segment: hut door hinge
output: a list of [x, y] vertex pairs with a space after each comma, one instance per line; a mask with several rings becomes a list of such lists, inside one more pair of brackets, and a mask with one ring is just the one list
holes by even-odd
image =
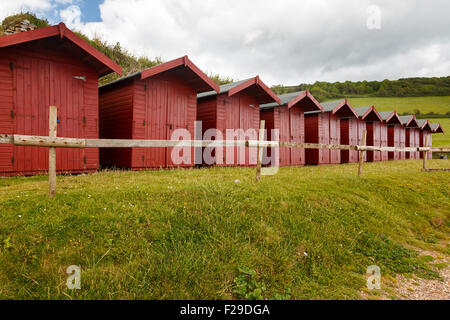
[[147, 84], [144, 84], [144, 90], [147, 90]]
[[12, 157], [11, 158], [11, 163], [14, 164], [15, 160], [14, 156]]
[[83, 123], [86, 124], [86, 117], [84, 115], [83, 119]]
[[145, 156], [142, 156], [142, 160], [144, 163], [145, 160]]
[[146, 124], [146, 122], [147, 121], [143, 120], [143, 126], [147, 125]]
[[84, 165], [85, 164], [86, 166], [87, 162], [87, 159], [85, 155], [83, 158]]
[[11, 110], [10, 115], [11, 119], [15, 118], [14, 117], [14, 112], [15, 111]]
[[12, 62], [10, 62], [9, 67], [12, 72], [14, 69], [14, 63]]

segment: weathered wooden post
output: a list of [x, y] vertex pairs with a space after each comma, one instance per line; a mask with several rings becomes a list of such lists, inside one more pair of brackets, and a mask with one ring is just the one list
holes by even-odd
[[[358, 177], [360, 177], [362, 173], [362, 168], [364, 160], [365, 152], [364, 150], [360, 150], [359, 155], [359, 162]], [[366, 144], [367, 130], [364, 130], [363, 133], [361, 140], [361, 146], [366, 146]]]
[[259, 142], [257, 150], [258, 150], [257, 160], [256, 175], [256, 181], [259, 182], [261, 178], [261, 168], [263, 153], [263, 148], [261, 145], [261, 144], [264, 140], [264, 134], [265, 124], [265, 120], [261, 120], [260, 122], [259, 137]]
[[[56, 193], [56, 147], [49, 147], [49, 167], [48, 171], [49, 179], [49, 193], [50, 197], [54, 197]], [[49, 113], [49, 137], [54, 139], [57, 135], [57, 106], [50, 106]]]
[[[423, 171], [427, 171], [427, 169], [426, 165], [428, 153], [427, 151], [423, 151], [422, 153], [423, 157]], [[428, 133], [425, 137], [425, 147], [428, 147], [428, 143], [429, 139]]]

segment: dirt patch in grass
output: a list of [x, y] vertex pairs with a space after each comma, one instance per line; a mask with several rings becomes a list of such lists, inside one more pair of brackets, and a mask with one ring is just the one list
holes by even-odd
[[422, 260], [427, 262], [430, 267], [439, 274], [440, 279], [428, 279], [422, 278], [414, 274], [397, 274], [395, 278], [387, 276], [383, 278], [382, 282], [384, 285], [380, 291], [370, 291], [364, 290], [361, 294], [364, 299], [376, 299], [389, 300], [393, 299], [410, 300], [450, 300], [450, 257], [440, 252], [419, 249], [415, 248]]

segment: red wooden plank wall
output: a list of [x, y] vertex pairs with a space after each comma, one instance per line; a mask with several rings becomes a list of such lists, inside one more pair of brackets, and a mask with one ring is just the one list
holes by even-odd
[[[421, 147], [426, 146], [425, 143], [426, 141], [426, 136], [428, 136], [428, 144], [427, 146], [432, 147], [432, 134], [428, 131], [421, 131], [419, 135], [420, 143], [419, 143]], [[432, 153], [429, 152], [428, 155], [427, 159], [432, 159]], [[423, 159], [423, 155], [420, 151], [420, 159]]]
[[[412, 132], [414, 133], [414, 142], [415, 142], [414, 146], [416, 147], [420, 147], [420, 130], [418, 128], [414, 128]], [[420, 152], [416, 151], [414, 153], [414, 159], [420, 159]]]
[[[411, 129], [409, 128], [405, 128], [405, 147], [412, 147], [414, 144], [414, 137], [411, 133]], [[405, 152], [405, 159], [412, 159], [412, 153], [410, 152]]]
[[[298, 107], [294, 106], [288, 110], [289, 114], [289, 120], [290, 138], [289, 136], [291, 142], [301, 143], [305, 142], [305, 119], [303, 110]], [[305, 149], [301, 148], [290, 148], [290, 159], [291, 165], [296, 166], [301, 166], [305, 164]]]
[[[381, 122], [369, 122], [366, 124], [367, 130], [367, 145], [370, 146], [381, 146], [381, 133], [382, 131], [381, 126]], [[381, 161], [381, 152], [379, 151], [368, 151], [367, 154], [367, 161], [371, 162], [376, 161]]]
[[[380, 146], [385, 147], [389, 146], [388, 145], [388, 131], [387, 126], [385, 123], [381, 123], [380, 121]], [[387, 161], [388, 159], [388, 152], [386, 151], [381, 151], [380, 154], [380, 161]]]
[[[305, 115], [305, 143], [319, 143], [320, 138], [318, 133], [322, 130], [318, 127], [321, 126], [321, 118], [318, 113], [314, 114], [309, 114]], [[315, 149], [305, 149], [305, 156], [306, 164], [319, 164], [319, 151], [321, 150]]]
[[[276, 107], [271, 109], [265, 110], [261, 110], [260, 115], [260, 119], [265, 121], [265, 126], [267, 131], [267, 135], [268, 140], [272, 140], [272, 130], [275, 129], [279, 130], [279, 135], [280, 141], [289, 142], [289, 115], [288, 111], [286, 107]], [[287, 166], [291, 165], [290, 159], [290, 149], [284, 147], [279, 149], [279, 167]], [[267, 155], [269, 158], [272, 155], [271, 148], [268, 148]], [[263, 163], [269, 163], [267, 159], [264, 159]]]
[[[132, 139], [133, 93], [133, 82], [121, 83], [119, 86], [100, 91], [99, 100], [99, 116], [100, 138], [119, 139]], [[131, 167], [131, 148], [100, 148], [100, 162], [102, 166]]]
[[[402, 126], [398, 126], [399, 130], [399, 146], [402, 147], [406, 147], [406, 131], [404, 127]], [[405, 160], [406, 154], [406, 152], [402, 151], [400, 152], [399, 153], [399, 160]]]
[[[357, 145], [361, 145], [362, 143], [362, 141], [363, 131], [366, 130], [366, 122], [363, 120], [359, 120], [358, 118], [357, 122], [358, 130]], [[357, 161], [359, 161], [359, 152], [357, 152]], [[366, 151], [364, 161], [366, 161], [367, 156], [367, 152]], [[366, 145], [367, 143], [367, 136], [366, 138]]]
[[[290, 142], [290, 120], [289, 111], [287, 107], [278, 107], [274, 109], [277, 121], [275, 122], [279, 131], [280, 141], [286, 142]], [[279, 155], [280, 159], [279, 160], [279, 166], [286, 166], [293, 165], [291, 157], [291, 148], [280, 148]]]
[[[100, 90], [101, 130], [101, 137], [115, 139], [143, 139], [170, 140], [174, 131], [178, 129], [186, 129], [189, 133], [188, 139], [194, 139], [194, 125], [196, 118], [196, 93], [195, 89], [167, 73], [143, 80], [137, 78], [109, 87]], [[180, 166], [181, 167], [192, 167], [194, 163], [194, 148], [185, 148], [177, 154], [182, 155], [188, 151], [188, 163], [173, 163], [172, 158], [172, 148], [133, 148], [115, 149], [102, 149], [101, 160], [103, 165], [125, 167], [137, 169]]]
[[[97, 76], [95, 72], [75, 59], [55, 50], [27, 46], [26, 48], [5, 49], [0, 67], [1, 77], [0, 93], [4, 98], [0, 108], [11, 110], [6, 113], [10, 119], [0, 126], [17, 134], [38, 135], [48, 135], [48, 112], [50, 104], [58, 107], [58, 136], [80, 138], [98, 138], [98, 117]], [[48, 170], [48, 148], [4, 146], [0, 150], [1, 175], [15, 175], [20, 174], [27, 175], [38, 174]], [[65, 149], [59, 148], [57, 152], [57, 172], [83, 172], [96, 170], [98, 166], [98, 149], [85, 150], [81, 149]], [[86, 81], [74, 78], [76, 76], [86, 77]]]
[[[340, 119], [336, 116], [330, 114], [329, 128], [330, 132], [329, 134], [330, 140], [329, 144], [340, 144]], [[332, 164], [339, 164], [341, 161], [340, 156], [341, 158], [341, 150], [331, 149], [329, 151], [330, 155], [330, 159], [329, 163]]]
[[[201, 110], [198, 114], [197, 120], [212, 123], [212, 114], [216, 115], [214, 127], [222, 132], [224, 140], [227, 138], [227, 129], [235, 134], [234, 140], [249, 140], [258, 139], [260, 117], [259, 104], [256, 98], [248, 94], [241, 92], [230, 97], [224, 94], [211, 98], [200, 99], [197, 107]], [[218, 163], [218, 165], [223, 165], [234, 166], [241, 165], [245, 166], [256, 165], [257, 153], [257, 148], [241, 148], [225, 147], [223, 151], [223, 164]]]
[[[6, 134], [13, 134], [14, 132], [15, 123], [13, 114], [14, 112], [14, 91], [13, 93], [14, 80], [13, 73], [10, 69], [10, 61], [9, 56], [1, 52], [0, 53], [0, 132]], [[14, 149], [13, 145], [0, 144], [0, 175], [6, 175], [7, 172], [13, 172], [14, 160]]]
[[[358, 127], [358, 119], [341, 119], [340, 126], [340, 130], [341, 134], [340, 139], [340, 144], [347, 145], [358, 145], [359, 130]], [[341, 150], [341, 163], [354, 163], [358, 161], [358, 152], [353, 150]]]

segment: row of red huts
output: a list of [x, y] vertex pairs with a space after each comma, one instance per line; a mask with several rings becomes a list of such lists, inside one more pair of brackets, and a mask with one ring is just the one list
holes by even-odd
[[[0, 37], [0, 134], [48, 135], [48, 112], [50, 104], [58, 107], [58, 136], [79, 138], [138, 139], [169, 140], [176, 129], [185, 129], [194, 139], [196, 122], [200, 120], [202, 137], [211, 129], [217, 129], [225, 139], [228, 130], [241, 129], [234, 139], [256, 139], [260, 120], [265, 120], [269, 140], [278, 128], [280, 141], [357, 145], [360, 141], [363, 130], [367, 130], [367, 144], [375, 146], [423, 146], [426, 135], [431, 146], [431, 133], [444, 132], [439, 124], [431, 124], [426, 120], [418, 120], [413, 116], [398, 116], [396, 112], [379, 112], [373, 107], [353, 108], [347, 100], [320, 103], [307, 91], [278, 96], [262, 82], [259, 76], [219, 87], [186, 56], [124, 77], [98, 88], [98, 78], [113, 72], [121, 74], [121, 68], [62, 24], [56, 26]], [[57, 149], [57, 168], [58, 172], [88, 172], [97, 170], [100, 165], [138, 169], [179, 166], [172, 161], [171, 148], [115, 148], [103, 149]], [[48, 148], [0, 145], [0, 175], [30, 175], [45, 172], [48, 168]], [[358, 153], [354, 151], [279, 148], [280, 166], [315, 164], [345, 163], [358, 161]], [[213, 149], [214, 161], [207, 164], [251, 165], [256, 162], [256, 154], [228, 147], [223, 150]], [[391, 159], [419, 159], [419, 152], [367, 152], [367, 161], [379, 161]], [[192, 162], [180, 166], [191, 166], [203, 163], [190, 148]], [[215, 134], [207, 139], [220, 138]]]

